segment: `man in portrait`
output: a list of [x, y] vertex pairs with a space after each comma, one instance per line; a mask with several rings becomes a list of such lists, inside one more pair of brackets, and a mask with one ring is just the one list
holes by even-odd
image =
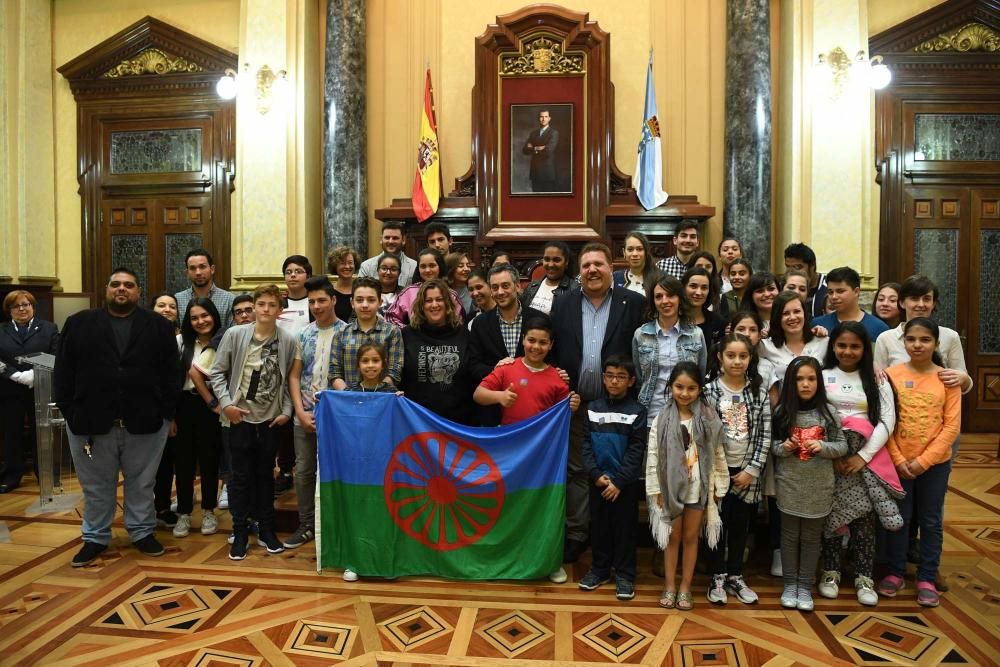
[[551, 124], [551, 117], [549, 109], [542, 109], [538, 115], [539, 128], [532, 131], [522, 149], [522, 153], [531, 156], [530, 173], [531, 184], [533, 192], [549, 192], [556, 191], [556, 154], [559, 142], [559, 132]]

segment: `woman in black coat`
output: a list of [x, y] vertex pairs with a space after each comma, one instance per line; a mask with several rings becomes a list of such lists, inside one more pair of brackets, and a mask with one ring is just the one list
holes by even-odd
[[34, 374], [30, 365], [17, 362], [18, 357], [39, 352], [56, 353], [58, 342], [58, 330], [54, 323], [35, 318], [36, 298], [25, 290], [14, 290], [3, 299], [3, 310], [11, 319], [0, 326], [0, 429], [3, 439], [4, 464], [0, 479], [0, 493], [6, 493], [15, 489], [20, 485], [24, 470], [24, 426], [27, 418], [31, 448], [35, 441]]

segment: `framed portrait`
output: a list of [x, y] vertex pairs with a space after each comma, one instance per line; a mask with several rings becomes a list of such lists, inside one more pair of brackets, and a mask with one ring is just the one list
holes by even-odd
[[574, 181], [573, 177], [574, 109], [572, 104], [555, 103], [551, 104], [510, 104], [510, 195], [515, 196], [542, 196], [563, 195], [572, 196]]

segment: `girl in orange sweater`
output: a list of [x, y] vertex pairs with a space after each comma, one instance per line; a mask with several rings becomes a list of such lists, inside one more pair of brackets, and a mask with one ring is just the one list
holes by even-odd
[[895, 430], [886, 445], [906, 493], [900, 508], [906, 526], [902, 530], [886, 533], [889, 574], [879, 584], [879, 594], [892, 598], [902, 589], [906, 565], [906, 550], [911, 519], [918, 521], [920, 528], [920, 561], [917, 571], [917, 603], [923, 606], [936, 607], [939, 603], [939, 595], [935, 585], [943, 541], [943, 507], [951, 466], [951, 446], [960, 431], [961, 413], [961, 391], [959, 387], [946, 387], [937, 375], [943, 365], [936, 350], [939, 339], [939, 326], [929, 318], [917, 317], [908, 321], [904, 328], [904, 344], [911, 361], [887, 369], [898, 396], [898, 416]]

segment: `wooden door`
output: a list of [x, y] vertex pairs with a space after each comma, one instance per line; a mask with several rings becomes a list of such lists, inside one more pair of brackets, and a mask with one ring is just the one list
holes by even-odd
[[975, 387], [968, 400], [966, 431], [996, 431], [1000, 426], [1000, 262], [1000, 188], [971, 188], [971, 222], [972, 254], [966, 272], [969, 277], [970, 306], [968, 315], [969, 327], [964, 342], [967, 361], [975, 382]]

